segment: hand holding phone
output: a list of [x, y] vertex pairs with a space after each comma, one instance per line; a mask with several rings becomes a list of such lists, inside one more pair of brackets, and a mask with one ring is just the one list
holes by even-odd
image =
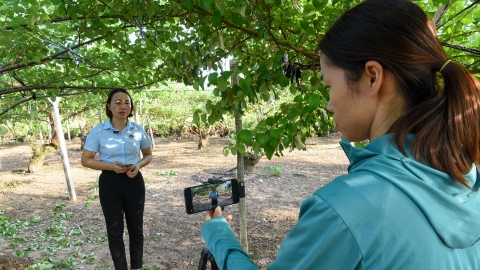
[[184, 191], [185, 205], [187, 214], [191, 214], [214, 209], [218, 206], [225, 206], [238, 203], [239, 201], [238, 182], [235, 178], [230, 180], [220, 181], [192, 187], [185, 188]]
[[134, 164], [122, 164], [121, 167], [130, 167]]
[[[209, 211], [207, 211], [204, 217], [204, 222], [205, 222], [211, 219], [219, 216], [223, 216], [223, 207], [218, 207], [213, 210]], [[230, 224], [233, 218], [232, 215], [228, 215], [224, 217], [229, 224]]]

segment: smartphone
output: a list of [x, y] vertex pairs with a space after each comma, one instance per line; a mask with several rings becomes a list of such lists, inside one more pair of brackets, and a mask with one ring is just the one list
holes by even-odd
[[133, 165], [134, 164], [122, 164], [121, 167], [129, 167]]
[[213, 209], [217, 206], [225, 206], [238, 203], [239, 201], [239, 191], [237, 179], [228, 179], [230, 180], [219, 181], [215, 183], [207, 183], [202, 185], [190, 187], [184, 189], [184, 194], [186, 210], [187, 214], [192, 214]]

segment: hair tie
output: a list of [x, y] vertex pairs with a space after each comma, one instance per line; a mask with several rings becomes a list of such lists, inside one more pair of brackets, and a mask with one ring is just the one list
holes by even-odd
[[453, 61], [450, 59], [446, 61], [440, 69], [439, 72], [442, 73], [442, 72], [447, 65], [451, 62]]

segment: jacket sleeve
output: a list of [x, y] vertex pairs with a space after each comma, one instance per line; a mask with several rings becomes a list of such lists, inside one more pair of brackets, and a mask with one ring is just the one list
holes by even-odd
[[313, 195], [305, 200], [302, 204], [300, 211], [298, 222], [288, 234], [282, 243], [276, 258], [268, 267], [269, 270], [280, 269], [355, 269], [361, 262], [362, 255], [355, 239], [348, 228], [330, 205], [317, 195]]
[[248, 270], [259, 269], [244, 251], [236, 237], [224, 217], [216, 217], [204, 223], [202, 227], [202, 235], [205, 240], [207, 247], [214, 257], [217, 265], [221, 270], [230, 269], [242, 269]]
[[[276, 258], [268, 267], [269, 270], [286, 269], [354, 269], [360, 264], [362, 256], [355, 239], [348, 228], [330, 205], [317, 195], [313, 195], [305, 200], [302, 204], [298, 222], [288, 234], [282, 243]], [[230, 227], [223, 217], [217, 217], [205, 223], [202, 228], [202, 234], [220, 269], [259, 269], [243, 250]]]

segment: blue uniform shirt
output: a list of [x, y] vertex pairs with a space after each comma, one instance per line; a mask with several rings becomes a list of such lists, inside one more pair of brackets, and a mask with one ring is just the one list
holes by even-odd
[[117, 161], [119, 161], [125, 164], [136, 164], [140, 159], [140, 150], [148, 147], [152, 144], [150, 139], [145, 131], [143, 127], [128, 120], [126, 127], [121, 132], [117, 132], [112, 126], [110, 120], [107, 121], [92, 128], [86, 139], [84, 149], [93, 152], [99, 152], [99, 161], [110, 163]]
[[217, 191], [214, 191], [210, 192], [210, 197], [213, 199], [217, 199], [218, 197], [218, 192]]

